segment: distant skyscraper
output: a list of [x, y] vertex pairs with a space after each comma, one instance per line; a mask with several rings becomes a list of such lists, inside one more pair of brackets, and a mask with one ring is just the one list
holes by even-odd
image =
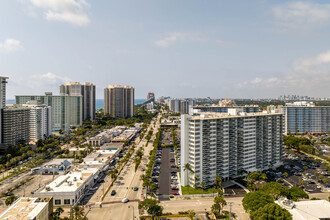
[[96, 101], [95, 91], [96, 91], [95, 87], [96, 86], [91, 83], [87, 82], [83, 85], [78, 82], [70, 82], [60, 86], [60, 94], [66, 94], [72, 96], [82, 95], [82, 108], [83, 120], [95, 120], [95, 99]]
[[134, 88], [130, 86], [112, 85], [110, 85], [104, 89], [104, 113], [116, 118], [119, 117], [124, 117], [122, 118], [131, 117], [134, 115]]
[[149, 92], [147, 95], [147, 100], [146, 98], [147, 101], [152, 100], [150, 101], [155, 101], [155, 96], [153, 92]]
[[0, 76], [0, 100], [1, 98], [0, 103], [0, 109], [5, 108], [6, 102], [6, 86], [8, 77], [6, 77]]

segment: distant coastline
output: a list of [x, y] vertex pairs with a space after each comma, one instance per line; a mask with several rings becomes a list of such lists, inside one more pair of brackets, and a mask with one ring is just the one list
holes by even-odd
[[[97, 111], [99, 109], [103, 109], [104, 107], [104, 100], [102, 99], [96, 99], [96, 107]], [[146, 101], [146, 99], [135, 99], [135, 105], [140, 104]], [[6, 102], [6, 104], [15, 104], [15, 100], [13, 99], [7, 99]]]

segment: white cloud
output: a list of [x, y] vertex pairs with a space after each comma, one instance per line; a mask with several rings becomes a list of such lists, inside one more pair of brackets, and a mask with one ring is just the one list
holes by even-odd
[[53, 20], [57, 21], [68, 22], [74, 25], [81, 26], [82, 26], [86, 25], [90, 23], [90, 19], [89, 18], [85, 12], [85, 8], [90, 6], [89, 5], [85, 0], [29, 0], [34, 6], [43, 9], [44, 15], [47, 20]]
[[71, 81], [73, 81], [68, 77], [62, 76], [54, 74], [55, 73], [47, 72], [49, 73], [42, 74], [38, 74], [32, 75], [30, 79], [28, 84], [33, 88], [36, 87], [43, 88], [47, 89], [57, 87], [61, 84]]
[[298, 2], [293, 2], [287, 3], [273, 7], [272, 11], [279, 25], [283, 31], [294, 30], [306, 30], [320, 27], [325, 26], [330, 24], [330, 4], [320, 4], [316, 3], [306, 2], [296, 1]]
[[329, 85], [330, 81], [330, 51], [320, 54], [313, 58], [303, 59], [297, 60], [293, 62], [292, 67], [292, 72], [288, 74], [284, 74], [280, 76], [276, 76], [267, 78], [263, 78], [257, 77], [251, 81], [247, 81], [237, 84], [235, 88], [242, 89], [247, 89], [268, 91], [272, 91], [283, 94], [283, 92], [290, 91], [295, 91], [303, 93], [313, 93], [317, 91], [321, 91], [324, 94], [328, 93], [330, 89]]
[[2, 50], [8, 52], [12, 52], [17, 51], [23, 49], [23, 48], [20, 41], [15, 39], [14, 39], [9, 38], [5, 40], [4, 43], [0, 43], [0, 51]]
[[177, 41], [180, 41], [185, 39], [187, 35], [188, 34], [180, 33], [176, 32], [178, 33], [174, 33], [168, 34], [162, 39], [155, 42], [156, 45], [162, 47], [167, 47], [171, 44]]

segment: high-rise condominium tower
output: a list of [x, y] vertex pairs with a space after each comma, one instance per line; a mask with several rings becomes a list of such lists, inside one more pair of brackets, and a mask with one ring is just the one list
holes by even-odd
[[130, 86], [112, 85], [110, 85], [104, 89], [104, 113], [116, 118], [119, 117], [124, 117], [122, 118], [131, 117], [134, 115], [134, 88]]
[[6, 102], [6, 86], [8, 77], [6, 77], [0, 76], [0, 100], [1, 98], [0, 103], [0, 109], [5, 108]]
[[[213, 184], [217, 175], [225, 179], [235, 178], [245, 171], [256, 171], [263, 170], [281, 165], [282, 160], [283, 146], [282, 122], [283, 124], [282, 114], [278, 113], [252, 113], [238, 112], [237, 109], [229, 109], [227, 113], [215, 113], [207, 112], [192, 116], [186, 115], [181, 115], [181, 184], [185, 186], [194, 186], [195, 184], [199, 187], [203, 181], [208, 187]], [[192, 172], [184, 168], [188, 163]]]
[[92, 83], [86, 82], [83, 85], [78, 82], [70, 82], [60, 86], [60, 94], [66, 94], [72, 96], [77, 96], [81, 95], [82, 97], [82, 110], [83, 120], [95, 120], [95, 103], [96, 99], [95, 92], [95, 87]]

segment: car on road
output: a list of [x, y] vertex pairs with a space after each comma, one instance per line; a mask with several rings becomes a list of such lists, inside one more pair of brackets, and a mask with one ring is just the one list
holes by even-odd
[[116, 193], [116, 191], [114, 190], [111, 191], [111, 196], [114, 196]]
[[176, 168], [176, 166], [177, 165], [173, 164], [172, 163], [171, 168]]
[[134, 191], [138, 191], [138, 187], [134, 187], [133, 189]]
[[175, 160], [176, 159], [172, 158], [171, 157], [170, 162], [175, 162]]
[[130, 199], [124, 198], [122, 199], [122, 203], [127, 203], [129, 200]]

